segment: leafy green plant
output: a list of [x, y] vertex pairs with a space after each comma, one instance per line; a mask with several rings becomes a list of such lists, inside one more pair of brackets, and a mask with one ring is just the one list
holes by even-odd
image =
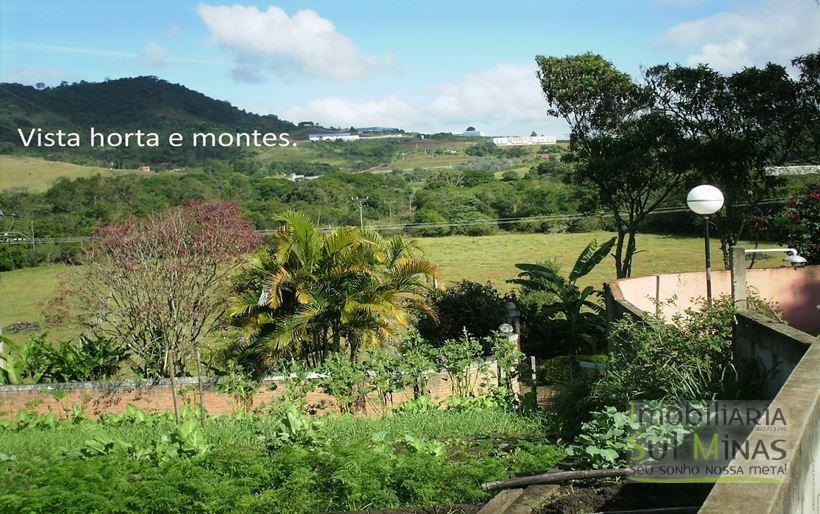
[[393, 357], [384, 348], [374, 348], [366, 351], [363, 357], [369, 378], [370, 385], [378, 398], [380, 411], [385, 412], [389, 404], [392, 404], [394, 393], [404, 388], [405, 380], [401, 373], [401, 369], [398, 364], [402, 359]]
[[482, 346], [478, 340], [470, 335], [465, 329], [461, 338], [448, 340], [439, 348], [435, 352], [435, 363], [446, 372], [453, 394], [461, 397], [470, 396], [476, 392], [476, 387], [483, 374]]
[[566, 451], [569, 456], [576, 457], [580, 466], [586, 469], [598, 469], [617, 468], [625, 466], [633, 445], [630, 438], [632, 433], [640, 427], [637, 421], [627, 413], [621, 412], [613, 407], [608, 407], [594, 413], [592, 419], [581, 426], [581, 432], [572, 445], [568, 446]]
[[252, 411], [254, 397], [258, 390], [259, 385], [257, 381], [244, 371], [243, 367], [234, 360], [228, 361], [227, 368], [223, 376], [218, 380], [217, 385], [218, 390], [231, 396], [239, 407], [246, 412]]
[[732, 382], [736, 372], [732, 362], [731, 338], [734, 310], [731, 299], [727, 297], [714, 298], [711, 304], [702, 303], [697, 309], [690, 309], [674, 318], [671, 323], [660, 317], [648, 315], [640, 322], [628, 319], [621, 320], [613, 326], [610, 335], [611, 352], [609, 365], [599, 381], [592, 387], [591, 395], [599, 405], [614, 405], [623, 409], [632, 401], [661, 400], [678, 403], [686, 401], [705, 400], [723, 396], [724, 386]]
[[397, 360], [396, 365], [402, 381], [402, 386], [412, 388], [415, 399], [419, 399], [427, 393], [426, 389], [429, 379], [435, 372], [435, 365], [432, 348], [422, 337], [419, 332], [412, 331], [401, 341], [399, 348], [401, 357]]
[[24, 344], [20, 345], [6, 338], [0, 338], [6, 350], [0, 354], [0, 380], [9, 383], [28, 383], [103, 380], [113, 377], [119, 370], [120, 366], [128, 357], [127, 352], [112, 340], [98, 335], [93, 336], [81, 335], [77, 344], [66, 340], [54, 346], [42, 336], [29, 338]]
[[515, 264], [522, 271], [517, 278], [507, 281], [520, 286], [525, 293], [537, 292], [553, 294], [557, 300], [545, 306], [550, 315], [565, 320], [566, 327], [565, 331], [572, 361], [576, 360], [582, 343], [595, 349], [597, 339], [596, 334], [600, 334], [605, 321], [603, 315], [603, 307], [592, 299], [602, 294], [591, 285], [581, 289], [576, 282], [589, 273], [611, 252], [616, 241], [614, 237], [599, 247], [595, 241], [591, 242], [579, 255], [572, 269], [566, 278], [558, 274], [553, 266], [541, 264]]
[[318, 380], [319, 385], [325, 393], [333, 396], [337, 403], [340, 413], [350, 413], [358, 405], [363, 405], [365, 396], [373, 390], [367, 371], [361, 363], [353, 361], [341, 354], [333, 354], [325, 361], [322, 374]]

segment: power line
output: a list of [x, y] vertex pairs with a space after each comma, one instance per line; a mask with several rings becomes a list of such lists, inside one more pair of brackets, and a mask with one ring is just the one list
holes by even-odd
[[[407, 223], [392, 223], [368, 225], [368, 227], [381, 231], [433, 228], [456, 228], [474, 226], [485, 226], [489, 225], [506, 226], [525, 223], [573, 221], [591, 217], [612, 217], [612, 213], [595, 213], [591, 214], [575, 213], [547, 215], [455, 221]], [[78, 244], [87, 243], [93, 240], [93, 236], [78, 236], [27, 238], [18, 233], [0, 233], [0, 244]], [[676, 206], [656, 209], [647, 215], [658, 215], [683, 212], [689, 212], [689, 208], [685, 206]], [[768, 205], [784, 203], [786, 198], [779, 199], [766, 199], [756, 203], [756, 205]], [[277, 231], [273, 229], [264, 229], [255, 231], [262, 235], [269, 235]], [[334, 226], [327, 226], [320, 229], [325, 232], [332, 230]]]

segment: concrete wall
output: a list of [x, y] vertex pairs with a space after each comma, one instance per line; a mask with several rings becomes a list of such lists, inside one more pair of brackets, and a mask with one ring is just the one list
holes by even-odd
[[[776, 302], [783, 313], [783, 318], [791, 325], [809, 334], [816, 335], [820, 333], [820, 266], [808, 266], [800, 268], [784, 267], [746, 270], [747, 286], [763, 299]], [[669, 318], [674, 314], [695, 306], [698, 300], [704, 298], [706, 294], [705, 273], [696, 272], [647, 276], [620, 280], [616, 281], [621, 297], [643, 311], [660, 313]], [[712, 273], [712, 291], [714, 297], [731, 294], [731, 280], [729, 271], [717, 271]], [[668, 302], [675, 298], [674, 305]]]
[[[734, 349], [738, 362], [751, 359], [764, 367], [769, 377], [765, 399], [772, 399], [768, 410], [781, 409], [789, 426], [786, 434], [768, 431], [766, 426], [757, 425], [748, 439], [767, 442], [774, 438], [783, 439], [788, 458], [788, 467], [785, 480], [779, 483], [716, 483], [699, 512], [713, 514], [740, 512], [748, 514], [820, 513], [820, 344], [816, 335], [820, 316], [815, 309], [818, 303], [818, 266], [801, 269], [748, 270], [747, 278], [763, 298], [775, 298], [787, 313], [786, 317], [794, 327], [745, 311], [737, 315], [734, 337]], [[605, 297], [610, 320], [626, 316], [641, 318], [641, 311], [656, 312], [655, 298], [666, 299], [675, 294], [674, 285], [681, 286], [678, 297], [685, 300], [677, 308], [692, 305], [692, 298], [697, 297], [699, 288], [705, 289], [703, 274], [688, 273], [619, 280], [606, 285]], [[729, 272], [719, 272], [715, 294], [730, 294]], [[738, 458], [730, 462], [728, 466], [741, 466], [746, 470], [756, 461]], [[798, 330], [797, 326], [809, 328], [814, 335]], [[670, 316], [675, 310], [663, 310], [664, 316]]]
[[734, 334], [734, 347], [735, 359], [739, 362], [745, 360], [761, 366], [768, 372], [767, 386], [765, 391], [766, 399], [772, 399], [786, 382], [806, 352], [814, 342], [815, 338], [795, 328], [751, 312], [737, 313]]
[[[779, 483], [716, 483], [699, 512], [711, 514], [721, 514], [731, 512], [742, 512], [746, 514], [815, 514], [820, 512], [820, 407], [818, 397], [820, 386], [820, 345], [814, 344], [807, 351], [769, 406], [770, 411], [780, 408], [788, 425], [787, 433], [771, 432], [758, 425], [750, 436], [753, 440], [767, 442], [775, 438], [785, 440], [784, 446], [788, 459], [788, 469], [785, 480]], [[751, 459], [734, 459], [729, 465], [749, 466], [756, 462]]]
[[[105, 412], [116, 413], [124, 412], [129, 403], [148, 412], [161, 412], [174, 410], [169, 380], [158, 381], [134, 380], [25, 385], [0, 385], [0, 419], [14, 418], [20, 411], [50, 413], [64, 417], [72, 416], [75, 406], [94, 418]], [[239, 411], [239, 407], [230, 396], [217, 390], [214, 377], [204, 379], [204, 406], [210, 414], [223, 414]], [[254, 399], [254, 408], [261, 407], [280, 398], [285, 392], [285, 377], [269, 377], [262, 382]], [[199, 405], [197, 379], [188, 377], [177, 379], [177, 391], [180, 404]], [[429, 396], [435, 400], [441, 400], [451, 396], [451, 386], [446, 373], [441, 372], [432, 376], [428, 383]], [[320, 406], [318, 412], [336, 409], [334, 398], [318, 389], [307, 396], [308, 404]], [[495, 363], [488, 363], [487, 372], [476, 372], [476, 384], [478, 388], [481, 382], [497, 382]], [[393, 407], [413, 397], [411, 389], [393, 394]], [[378, 414], [378, 403], [375, 396], [366, 403], [364, 414]]]

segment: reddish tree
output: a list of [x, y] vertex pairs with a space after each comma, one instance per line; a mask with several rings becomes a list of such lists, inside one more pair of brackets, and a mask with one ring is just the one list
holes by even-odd
[[176, 374], [183, 373], [204, 335], [224, 310], [228, 278], [248, 253], [260, 245], [261, 239], [234, 203], [211, 204], [193, 200], [185, 206], [174, 208], [141, 220], [132, 220], [100, 228], [85, 254], [85, 265], [65, 297], [74, 304], [70, 310], [79, 313], [84, 323], [98, 332], [121, 341], [134, 357], [134, 368], [146, 376], [169, 376], [173, 380]]

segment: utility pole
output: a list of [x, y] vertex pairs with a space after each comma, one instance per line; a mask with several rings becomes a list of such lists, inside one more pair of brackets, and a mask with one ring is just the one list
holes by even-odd
[[369, 197], [363, 197], [355, 196], [350, 198], [353, 202], [358, 203], [359, 209], [360, 227], [364, 229], [363, 216], [363, 206], [365, 202], [369, 200]]

